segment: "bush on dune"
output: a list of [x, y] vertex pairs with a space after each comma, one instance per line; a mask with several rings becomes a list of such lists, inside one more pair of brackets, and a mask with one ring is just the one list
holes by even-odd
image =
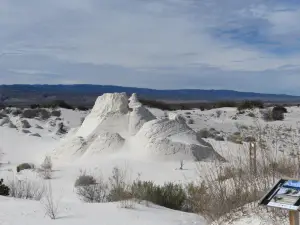
[[9, 196], [10, 189], [9, 188], [9, 187], [4, 184], [4, 180], [2, 179], [0, 179], [0, 196]]
[[23, 163], [19, 165], [18, 165], [16, 169], [18, 173], [23, 170], [28, 170], [36, 168], [35, 167], [33, 164], [29, 163]]

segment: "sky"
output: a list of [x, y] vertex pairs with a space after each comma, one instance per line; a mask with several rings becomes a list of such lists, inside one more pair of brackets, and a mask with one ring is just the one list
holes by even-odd
[[104, 84], [161, 89], [227, 89], [268, 93], [280, 93], [300, 95], [300, 0], [294, 0], [97, 0], [0, 0], [0, 84]]

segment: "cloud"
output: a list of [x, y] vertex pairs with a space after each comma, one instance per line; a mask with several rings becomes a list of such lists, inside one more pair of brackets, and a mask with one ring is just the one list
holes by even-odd
[[[295, 83], [300, 70], [300, 30], [297, 22], [300, 18], [300, 5], [298, 1], [262, 0], [146, 0], [46, 0], [42, 2], [38, 0], [0, 0], [0, 29], [7, 32], [0, 32], [0, 51], [5, 53], [18, 52], [18, 54], [0, 54], [0, 82], [5, 83], [82, 83], [115, 84], [129, 86], [144, 86], [152, 88], [212, 88], [250, 90], [264, 92], [282, 92], [297, 93], [298, 87]], [[276, 83], [270, 84], [269, 79]], [[291, 82], [286, 77], [290, 78]]]

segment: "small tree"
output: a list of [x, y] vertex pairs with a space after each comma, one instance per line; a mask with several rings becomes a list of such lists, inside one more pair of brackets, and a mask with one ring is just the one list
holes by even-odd
[[180, 170], [183, 170], [184, 162], [183, 160], [180, 160]]
[[52, 160], [50, 156], [46, 156], [43, 163], [42, 162], [41, 168], [44, 170], [52, 170], [52, 165], [53, 167], [52, 162]]
[[54, 220], [57, 219], [58, 209], [59, 211], [58, 204], [59, 206], [58, 201], [55, 202], [53, 195], [51, 182], [49, 181], [47, 188], [45, 197], [44, 198], [41, 202], [45, 211], [45, 215], [49, 216], [50, 218]]

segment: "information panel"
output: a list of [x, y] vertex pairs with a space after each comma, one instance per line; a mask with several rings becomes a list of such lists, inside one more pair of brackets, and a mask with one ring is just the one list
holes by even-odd
[[300, 205], [300, 181], [298, 180], [294, 180], [282, 179], [278, 181], [278, 183], [266, 194], [259, 204], [272, 207], [276, 207], [291, 210], [298, 210]]

